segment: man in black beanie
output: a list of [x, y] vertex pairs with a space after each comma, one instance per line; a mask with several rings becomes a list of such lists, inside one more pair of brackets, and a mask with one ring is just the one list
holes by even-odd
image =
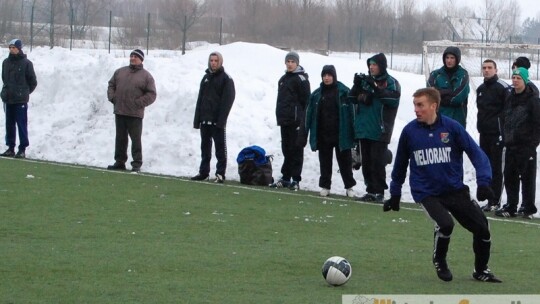
[[109, 80], [107, 93], [108, 99], [114, 106], [115, 121], [116, 129], [114, 163], [106, 168], [110, 170], [126, 170], [125, 164], [128, 158], [127, 152], [128, 144], [128, 135], [132, 142], [131, 151], [133, 159], [131, 163], [133, 172], [139, 172], [142, 165], [142, 144], [141, 140], [143, 124], [144, 112], [145, 108], [154, 102], [157, 96], [155, 82], [151, 74], [143, 68], [144, 53], [139, 49], [135, 49], [130, 54], [130, 64], [115, 71], [111, 79]]
[[[526, 69], [529, 70], [531, 66], [531, 62], [530, 61], [527, 57], [521, 56], [514, 61], [512, 66], [512, 70], [514, 70], [517, 68], [521, 67]], [[526, 85], [530, 87], [536, 95], [536, 96], [540, 96], [540, 92], [538, 88], [532, 81], [528, 81]]]
[[[37, 81], [32, 62], [28, 59], [22, 50], [22, 41], [19, 39], [14, 39], [9, 42], [9, 53], [8, 58], [3, 61], [2, 70], [2, 76], [3, 86], [1, 92], [1, 98], [4, 103], [6, 133], [5, 138], [8, 149], [0, 155], [5, 157], [26, 158], [25, 152], [29, 145], [27, 123], [28, 121], [27, 116], [29, 96], [37, 86]], [[16, 138], [17, 128], [19, 135], [19, 143], [18, 152], [15, 154]]]
[[299, 56], [296, 52], [291, 51], [285, 55], [286, 73], [280, 79], [278, 83], [278, 90], [276, 106], [276, 119], [281, 132], [281, 147], [284, 159], [281, 169], [282, 177], [269, 187], [280, 188], [284, 187], [294, 190], [298, 190], [303, 166], [303, 151], [306, 144], [306, 137], [304, 128], [305, 114], [305, 109], [311, 92], [308, 76], [303, 67], [299, 65]]
[[309, 141], [312, 151], [318, 151], [319, 156], [320, 170], [319, 187], [321, 187], [320, 195], [324, 197], [330, 195], [332, 173], [333, 157], [333, 153], [335, 152], [340, 174], [344, 183], [346, 196], [351, 197], [355, 196], [353, 188], [356, 184], [352, 170], [352, 157], [351, 150], [354, 146], [354, 105], [348, 101], [349, 90], [347, 86], [337, 80], [336, 68], [332, 65], [325, 65], [322, 70], [321, 75], [322, 81], [319, 87], [311, 94], [306, 111], [306, 130], [309, 134]]

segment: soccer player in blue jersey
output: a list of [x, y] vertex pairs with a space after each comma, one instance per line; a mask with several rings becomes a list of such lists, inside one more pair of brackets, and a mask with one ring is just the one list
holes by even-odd
[[410, 166], [409, 182], [413, 199], [422, 206], [426, 213], [435, 222], [433, 263], [439, 278], [444, 281], [451, 281], [453, 277], [446, 260], [450, 239], [454, 226], [453, 216], [461, 225], [473, 234], [473, 248], [475, 259], [473, 278], [479, 281], [501, 283], [488, 267], [491, 245], [489, 225], [484, 213], [476, 202], [471, 199], [468, 186], [463, 183], [463, 151], [467, 154], [476, 170], [477, 188], [477, 199], [481, 201], [493, 198], [494, 194], [490, 187], [491, 179], [491, 170], [489, 161], [486, 155], [475, 142], [460, 123], [437, 112], [441, 99], [440, 94], [435, 88], [424, 88], [416, 91], [413, 96], [416, 119], [405, 126], [401, 134], [395, 159], [390, 188], [391, 198], [383, 203], [383, 211], [399, 211], [402, 186], [405, 180], [408, 166]]

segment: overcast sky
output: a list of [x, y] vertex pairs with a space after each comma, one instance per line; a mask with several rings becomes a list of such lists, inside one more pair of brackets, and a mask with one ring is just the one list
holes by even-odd
[[[540, 6], [538, 0], [515, 0], [520, 5], [521, 11], [521, 20], [520, 25], [527, 17], [534, 18], [540, 18], [539, 14], [540, 12]], [[467, 6], [477, 11], [484, 5], [485, 0], [456, 0], [460, 5]], [[441, 3], [447, 2], [447, 0], [423, 0], [424, 5], [428, 3], [440, 2]]]

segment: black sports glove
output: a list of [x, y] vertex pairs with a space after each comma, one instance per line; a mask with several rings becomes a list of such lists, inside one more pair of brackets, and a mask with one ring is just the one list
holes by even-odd
[[360, 73], [361, 74], [355, 73], [353, 83], [355, 85], [361, 87], [362, 83], [366, 78], [368, 76], [364, 75], [366, 74]]
[[400, 202], [401, 196], [391, 196], [390, 199], [384, 201], [383, 207], [383, 211], [386, 212], [391, 210], [395, 211], [399, 211], [400, 209]]
[[492, 189], [488, 186], [480, 186], [477, 188], [477, 192], [476, 196], [478, 201], [482, 201], [486, 200], [493, 199], [495, 198], [495, 194], [494, 194]]
[[371, 87], [375, 89], [377, 89], [377, 86], [374, 78], [372, 77], [370, 77], [366, 76], [365, 81], [364, 79], [365, 83], [366, 83]]

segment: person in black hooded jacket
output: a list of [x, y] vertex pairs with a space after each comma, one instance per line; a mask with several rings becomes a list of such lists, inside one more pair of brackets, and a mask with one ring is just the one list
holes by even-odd
[[537, 211], [535, 204], [537, 157], [536, 149], [540, 142], [540, 99], [531, 87], [527, 85], [529, 76], [526, 68], [520, 67], [513, 70], [512, 80], [513, 88], [510, 95], [505, 102], [504, 119], [504, 142], [506, 147], [504, 175], [504, 182], [507, 195], [507, 203], [501, 208], [495, 211], [495, 216], [508, 217], [515, 217], [517, 213], [517, 206], [519, 202], [519, 196], [520, 182], [522, 189], [522, 214], [524, 218], [531, 218]]
[[510, 92], [510, 86], [498, 77], [497, 72], [497, 66], [496, 62], [490, 59], [485, 59], [482, 65], [482, 72], [484, 77], [484, 81], [477, 89], [477, 97], [476, 101], [478, 109], [477, 116], [477, 128], [480, 135], [480, 146], [489, 158], [492, 171], [492, 181], [490, 185], [495, 196], [489, 200], [487, 205], [482, 208], [485, 212], [497, 210], [500, 206], [500, 201], [503, 185], [502, 162], [503, 149], [504, 145], [503, 140], [503, 110], [505, 105], [505, 101]]
[[203, 180], [208, 179], [210, 170], [210, 163], [212, 155], [212, 140], [214, 141], [216, 158], [217, 158], [215, 178], [215, 183], [223, 183], [225, 179], [226, 168], [227, 164], [226, 133], [226, 128], [227, 120], [235, 98], [235, 88], [233, 79], [226, 73], [223, 64], [223, 56], [218, 52], [213, 52], [209, 55], [208, 68], [205, 72], [206, 73], [201, 81], [194, 117], [193, 128], [200, 129], [201, 143], [201, 161], [199, 169], [199, 173], [191, 178], [193, 180]]

